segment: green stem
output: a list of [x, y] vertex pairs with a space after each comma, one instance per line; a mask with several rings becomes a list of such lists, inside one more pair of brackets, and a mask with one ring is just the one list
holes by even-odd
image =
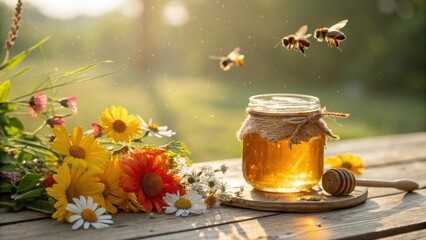
[[111, 72], [111, 73], [104, 74], [97, 76], [88, 78], [73, 80], [71, 80], [67, 82], [46, 87], [39, 89], [36, 91], [32, 91], [19, 97], [13, 99], [12, 101], [15, 101], [29, 96], [33, 95], [38, 92], [44, 91], [45, 90], [49, 90], [55, 88], [61, 87], [77, 83], [86, 82], [86, 81], [95, 80], [95, 79], [110, 75], [111, 74], [115, 72]]
[[31, 133], [29, 134], [32, 136], [34, 136], [42, 130], [46, 125], [47, 124], [45, 120], [42, 125], [41, 125], [35, 130]]
[[150, 131], [146, 131], [144, 135], [142, 137], [134, 139], [133, 142], [143, 142], [143, 139], [148, 136], [149, 132]]
[[1, 68], [3, 66], [8, 62], [9, 58], [9, 50], [6, 50], [5, 57], [3, 61], [0, 65]]

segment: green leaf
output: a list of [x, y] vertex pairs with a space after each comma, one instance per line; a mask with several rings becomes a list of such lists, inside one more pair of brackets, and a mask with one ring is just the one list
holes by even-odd
[[6, 207], [11, 209], [15, 209], [16, 205], [16, 201], [12, 200], [13, 199], [6, 198], [6, 194], [4, 199], [3, 196], [0, 200], [0, 207]]
[[191, 166], [192, 162], [189, 158], [190, 153], [191, 154], [188, 148], [184, 142], [180, 141], [172, 141], [167, 144], [167, 145], [159, 147], [164, 150], [165, 150], [167, 155], [172, 162], [172, 166], [173, 164], [173, 159], [177, 157], [181, 157], [184, 158], [188, 165]]
[[16, 171], [19, 166], [20, 165], [16, 162], [11, 163], [7, 164], [3, 165], [3, 163], [0, 167], [0, 171]]
[[8, 193], [12, 192], [13, 188], [13, 185], [10, 183], [6, 182], [2, 182], [1, 184], [0, 182], [0, 192], [3, 193]]
[[2, 165], [13, 164], [17, 163], [17, 160], [10, 155], [9, 153], [2, 151], [0, 151], [0, 162]]
[[27, 67], [19, 71], [19, 72], [15, 74], [11, 77], [9, 78], [12, 79], [13, 79], [23, 74], [28, 71], [33, 67], [30, 66], [28, 67]]
[[33, 201], [25, 201], [25, 207], [26, 207], [33, 210], [49, 214], [51, 214], [55, 212], [54, 203], [53, 201], [41, 200], [35, 200]]
[[94, 63], [96, 64], [91, 64], [77, 69], [75, 70], [66, 72], [61, 75], [61, 77], [66, 77], [78, 74], [94, 67], [98, 65], [98, 64]]
[[21, 133], [22, 132], [24, 127], [20, 120], [18, 118], [12, 117], [13, 118], [9, 118], [7, 122], [8, 125], [4, 127], [4, 129], [7, 135], [10, 136], [15, 136]]
[[17, 105], [13, 103], [0, 102], [0, 114], [2, 114], [13, 111], [14, 110], [17, 108]]
[[39, 175], [34, 173], [28, 172], [21, 180], [18, 187], [17, 192], [18, 193], [22, 193], [31, 190], [36, 187], [36, 185], [40, 183], [40, 177]]
[[45, 145], [41, 143], [37, 142], [37, 139], [28, 140], [24, 139], [14, 139], [14, 142], [26, 145], [27, 146], [33, 147], [46, 150], [47, 151], [53, 152], [50, 148]]
[[31, 47], [24, 51], [23, 51], [15, 56], [7, 62], [4, 64], [0, 66], [0, 70], [6, 69], [4, 73], [3, 71], [3, 74], [0, 74], [0, 78], [6, 75], [11, 71], [25, 59], [28, 54], [29, 54], [35, 49], [39, 47], [51, 37], [46, 37]]
[[1, 83], [0, 84], [0, 103], [2, 102], [6, 102], [8, 100], [10, 93], [10, 80], [6, 80], [5, 82]]
[[25, 206], [24, 203], [17, 201], [16, 200], [15, 205], [13, 208], [14, 211], [19, 211], [20, 210]]
[[17, 200], [31, 199], [36, 198], [40, 198], [44, 190], [44, 188], [42, 187], [38, 187], [40, 188], [33, 189], [20, 194], [13, 194], [11, 197], [12, 199]]
[[20, 162], [25, 161], [30, 161], [32, 160], [37, 156], [33, 153], [28, 152], [30, 151], [26, 151], [26, 149], [20, 149], [20, 151], [17, 157], [16, 157], [19, 163]]
[[26, 153], [30, 155], [31, 156], [27, 156], [23, 155], [18, 157], [19, 160], [32, 160], [33, 157], [39, 154], [44, 155], [48, 155], [53, 154], [57, 155], [56, 152], [55, 152], [43, 143], [40, 142], [36, 139], [35, 139], [31, 141], [24, 139], [14, 139], [10, 141], [18, 148], [18, 147], [22, 147], [21, 152], [22, 154]]

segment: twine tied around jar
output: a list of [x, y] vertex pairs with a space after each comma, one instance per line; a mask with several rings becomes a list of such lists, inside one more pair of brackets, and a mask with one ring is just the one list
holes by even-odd
[[318, 111], [303, 113], [274, 113], [258, 112], [248, 108], [247, 111], [248, 115], [237, 134], [239, 139], [242, 140], [247, 135], [256, 133], [267, 140], [277, 142], [282, 140], [288, 137], [288, 145], [291, 150], [293, 144], [300, 144], [301, 141], [308, 141], [312, 138], [321, 134], [325, 134], [334, 139], [339, 139], [339, 136], [333, 134], [322, 119], [323, 117], [328, 116], [342, 118], [346, 118], [350, 115], [346, 113], [326, 112], [324, 108]]

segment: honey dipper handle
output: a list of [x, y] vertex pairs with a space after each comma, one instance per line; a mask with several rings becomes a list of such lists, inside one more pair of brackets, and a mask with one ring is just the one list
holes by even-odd
[[358, 186], [379, 187], [391, 187], [406, 191], [412, 191], [419, 188], [419, 187], [418, 183], [414, 182], [415, 181], [405, 179], [391, 180], [376, 180], [360, 179], [356, 179], [356, 185]]

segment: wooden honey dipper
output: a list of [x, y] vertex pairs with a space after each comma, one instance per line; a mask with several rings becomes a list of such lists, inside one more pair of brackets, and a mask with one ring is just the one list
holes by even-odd
[[354, 175], [349, 171], [345, 169], [341, 168], [335, 168], [329, 170], [325, 172], [322, 178], [322, 185], [324, 190], [328, 193], [335, 196], [349, 195], [355, 188], [355, 186], [380, 187], [391, 187], [406, 191], [412, 191], [418, 189], [419, 185], [415, 182], [410, 180], [403, 179], [393, 180], [376, 180], [360, 179], [356, 179]]

